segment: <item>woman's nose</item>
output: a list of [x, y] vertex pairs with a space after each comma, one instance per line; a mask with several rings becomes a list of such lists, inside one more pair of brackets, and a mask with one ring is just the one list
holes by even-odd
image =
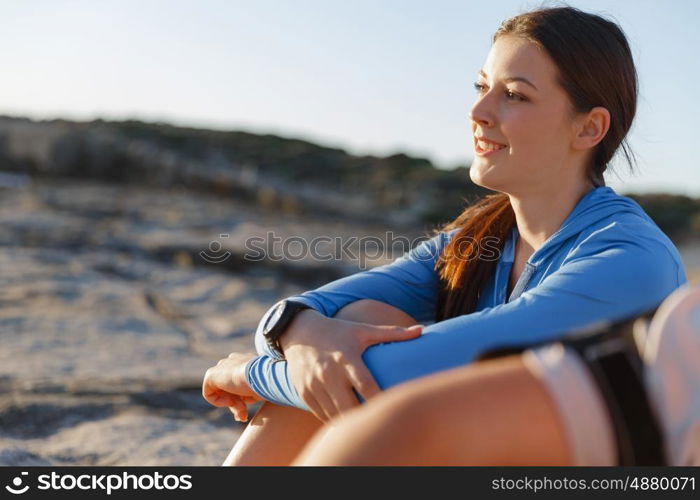
[[470, 120], [484, 126], [492, 126], [495, 121], [493, 112], [490, 108], [489, 100], [487, 96], [481, 96], [476, 100], [469, 113]]

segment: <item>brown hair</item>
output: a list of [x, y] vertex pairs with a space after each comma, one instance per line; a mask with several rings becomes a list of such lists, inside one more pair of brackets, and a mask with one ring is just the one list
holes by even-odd
[[[493, 36], [492, 43], [502, 36], [508, 35], [523, 38], [536, 44], [546, 52], [558, 68], [558, 82], [568, 95], [572, 105], [572, 113], [584, 113], [597, 106], [603, 106], [611, 113], [610, 128], [594, 150], [586, 173], [595, 187], [606, 185], [602, 175], [620, 145], [632, 171], [634, 156], [625, 139], [635, 117], [638, 89], [637, 76], [631, 51], [624, 34], [618, 25], [597, 15], [586, 13], [572, 7], [567, 7], [542, 8], [515, 16], [504, 21]], [[459, 228], [435, 264], [441, 283], [436, 309], [436, 321], [474, 312], [481, 292], [494, 270], [497, 260], [490, 258], [481, 242], [492, 237], [501, 253], [515, 222], [515, 216], [507, 194], [489, 194], [464, 210], [457, 218], [435, 230], [436, 233]]]

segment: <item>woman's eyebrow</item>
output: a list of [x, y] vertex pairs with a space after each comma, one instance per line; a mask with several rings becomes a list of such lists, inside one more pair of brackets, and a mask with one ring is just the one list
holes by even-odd
[[[517, 76], [513, 76], [511, 77], [507, 77], [502, 80], [505, 82], [520, 81], [525, 83], [531, 86], [536, 90], [538, 90], [536, 86], [526, 78]], [[485, 77], [483, 78], [487, 78], [486, 74], [483, 70], [479, 70], [479, 75]]]

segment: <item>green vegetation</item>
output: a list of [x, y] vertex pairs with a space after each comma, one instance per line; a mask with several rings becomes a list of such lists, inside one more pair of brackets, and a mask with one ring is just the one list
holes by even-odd
[[287, 138], [269, 134], [261, 135], [237, 131], [218, 131], [178, 127], [166, 124], [149, 124], [135, 121], [121, 122], [95, 121], [93, 125], [108, 125], [117, 129], [128, 139], [146, 139], [177, 150], [181, 154], [196, 158], [204, 158], [214, 150], [227, 160], [239, 164], [256, 165], [260, 175], [271, 175], [289, 182], [329, 187], [342, 193], [364, 193], [370, 195], [378, 207], [389, 209], [407, 209], [417, 202], [425, 206], [416, 222], [430, 225], [451, 220], [470, 202], [488, 192], [470, 181], [467, 166], [449, 170], [438, 169], [428, 159], [413, 157], [400, 153], [385, 157], [352, 155], [341, 149], [322, 146], [303, 140]]
[[[372, 194], [379, 205], [388, 208], [404, 208], [415, 202], [420, 193], [429, 197], [426, 209], [422, 211], [420, 223], [434, 224], [452, 220], [468, 203], [489, 192], [472, 183], [466, 166], [450, 170], [437, 169], [428, 159], [413, 157], [400, 153], [385, 157], [351, 155], [341, 149], [325, 147], [307, 141], [270, 135], [259, 135], [240, 131], [228, 132], [176, 127], [165, 124], [147, 124], [142, 122], [130, 121], [110, 124], [117, 127], [127, 136], [133, 138], [149, 138], [175, 148], [189, 155], [202, 156], [213, 148], [220, 151], [229, 159], [236, 162], [255, 164], [262, 172], [274, 174], [291, 182], [305, 182], [333, 187], [342, 191], [360, 191]], [[681, 195], [663, 194], [636, 194], [622, 193], [637, 201], [666, 234], [673, 238], [700, 236], [700, 200]]]
[[628, 194], [628, 196], [638, 202], [646, 212], [668, 236], [675, 239], [690, 236], [700, 236], [700, 199], [694, 199], [687, 196], [660, 193], [652, 194]]
[[[26, 130], [27, 123], [35, 123], [37, 134], [46, 133], [47, 126], [63, 132], [49, 134], [53, 141], [48, 154], [40, 153], [27, 157], [14, 156], [8, 144], [11, 135], [0, 130], [0, 169], [38, 175], [52, 175], [97, 178], [119, 182], [134, 182], [202, 189], [219, 195], [239, 197], [276, 211], [325, 213], [330, 216], [357, 217], [360, 212], [378, 214], [375, 220], [400, 221], [411, 226], [439, 224], [453, 219], [471, 202], [489, 192], [471, 182], [467, 165], [451, 170], [438, 169], [429, 160], [399, 153], [384, 157], [351, 155], [342, 149], [323, 146], [304, 140], [236, 131], [219, 131], [136, 121], [111, 122], [107, 121], [73, 122], [62, 120], [35, 122], [25, 119], [1, 117], [5, 132], [14, 126]], [[672, 238], [700, 237], [700, 199], [662, 193], [638, 195], [622, 192], [638, 202], [664, 232]], [[241, 184], [239, 174], [246, 170], [254, 179], [254, 185]], [[144, 146], [151, 153], [133, 154], [134, 145]], [[198, 165], [194, 171], [184, 165]]]

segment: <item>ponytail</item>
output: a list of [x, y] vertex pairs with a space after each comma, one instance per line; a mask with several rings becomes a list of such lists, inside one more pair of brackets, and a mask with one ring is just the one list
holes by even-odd
[[[436, 264], [435, 268], [439, 276], [440, 286], [436, 308], [436, 321], [440, 321], [475, 311], [482, 291], [493, 272], [502, 252], [510, 232], [515, 224], [515, 217], [508, 195], [501, 193], [486, 196], [469, 206], [454, 220], [442, 226], [437, 232], [447, 231], [461, 227], [444, 249]], [[490, 252], [497, 248], [500, 253], [495, 256]], [[487, 247], [484, 243], [491, 242], [496, 243]]]

